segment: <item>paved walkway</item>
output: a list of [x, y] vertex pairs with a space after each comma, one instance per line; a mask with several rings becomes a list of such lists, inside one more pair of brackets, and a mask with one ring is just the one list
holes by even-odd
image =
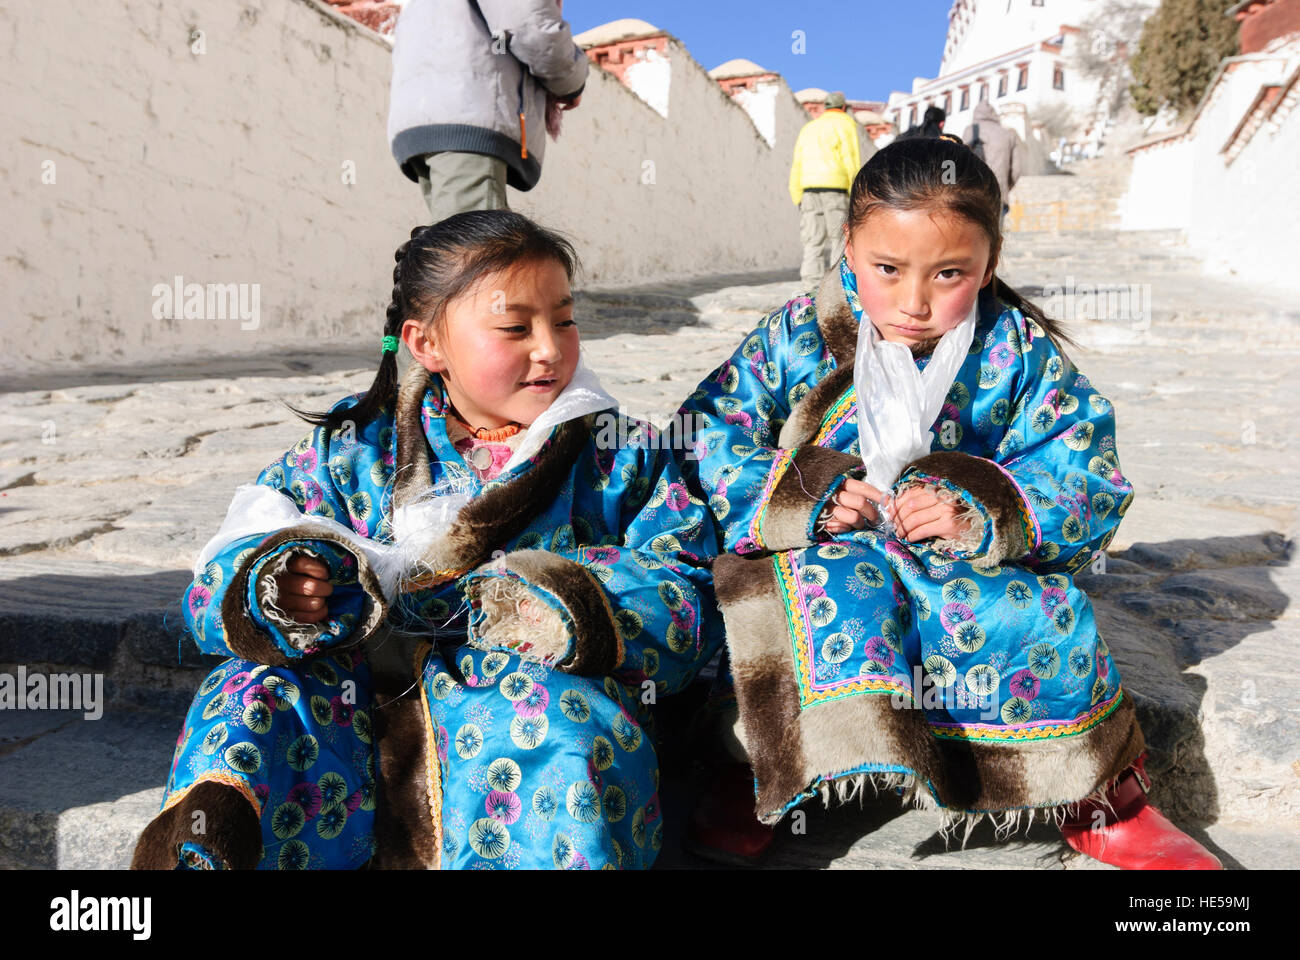
[[[1049, 301], [1054, 288], [1083, 282], [1125, 284], [1127, 294], [1056, 301], [1084, 348], [1074, 359], [1117, 407], [1121, 464], [1139, 492], [1100, 573], [1082, 579], [1141, 713], [1158, 779], [1154, 799], [1235, 867], [1300, 866], [1300, 727], [1297, 599], [1300, 583], [1291, 555], [1297, 524], [1297, 439], [1289, 417], [1300, 345], [1300, 312], [1293, 301], [1205, 277], [1172, 236], [1098, 233], [1012, 237], [1002, 273], [1031, 296]], [[0, 371], [0, 376], [0, 585], [0, 668], [104, 672], [110, 704], [100, 720], [46, 712], [0, 713], [0, 866], [123, 866], [139, 831], [156, 809], [179, 722], [202, 672], [200, 660], [179, 635], [179, 598], [195, 551], [219, 525], [232, 492], [307, 432], [284, 405], [318, 408], [369, 385], [375, 358], [370, 343], [329, 351], [169, 365], [165, 371], [98, 371], [51, 377]], [[631, 413], [663, 421], [702, 377], [726, 357], [756, 320], [795, 291], [794, 274], [709, 280], [578, 298], [587, 361]], [[1093, 862], [1069, 857], [1051, 829], [1005, 844], [981, 830], [964, 850], [945, 850], [930, 816], [887, 799], [827, 812], [810, 808], [806, 835], [782, 836], [771, 862], [778, 866], [1094, 868]], [[668, 866], [702, 866], [677, 848], [691, 787], [679, 776], [664, 792], [669, 831], [662, 860]]]

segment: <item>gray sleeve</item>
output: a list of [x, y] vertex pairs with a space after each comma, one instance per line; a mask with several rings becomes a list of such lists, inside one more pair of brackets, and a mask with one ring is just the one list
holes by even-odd
[[589, 64], [587, 56], [573, 41], [569, 25], [562, 19], [558, 4], [553, 0], [477, 0], [479, 8], [494, 35], [509, 33], [508, 49], [547, 90], [559, 97], [573, 96], [585, 86]]

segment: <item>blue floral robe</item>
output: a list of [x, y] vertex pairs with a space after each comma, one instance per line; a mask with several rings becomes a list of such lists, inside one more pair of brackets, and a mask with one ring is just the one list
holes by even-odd
[[[657, 761], [646, 723], [649, 703], [686, 685], [723, 642], [706, 560], [717, 552], [714, 526], [703, 501], [688, 494], [670, 452], [659, 448], [647, 426], [609, 412], [560, 424], [536, 455], [478, 488], [450, 533], [431, 548], [422, 579], [389, 604], [362, 550], [308, 525], [241, 537], [222, 548], [184, 594], [185, 616], [202, 651], [233, 655], [202, 684], [178, 741], [162, 809], [137, 847], [137, 864], [161, 866], [227, 864], [282, 868], [384, 866], [601, 868], [649, 866], [663, 842]], [[414, 367], [397, 401], [364, 428], [313, 432], [260, 474], [257, 483], [290, 498], [302, 514], [336, 519], [363, 538], [391, 542], [395, 502], [410, 502], [465, 464], [446, 434], [448, 402], [439, 377]], [[521, 580], [564, 620], [571, 653], [554, 669], [507, 649], [469, 642], [482, 611], [473, 589], [494, 576]], [[276, 615], [268, 584], [292, 552], [304, 550], [327, 563], [333, 588], [327, 622], [310, 628]], [[231, 788], [203, 796], [242, 797], [225, 821], [194, 832], [185, 797], [201, 783]], [[385, 685], [370, 660], [414, 634], [416, 647]], [[244, 803], [255, 813], [261, 836], [235, 838], [234, 820], [249, 818]]]
[[934, 424], [931, 453], [906, 465], [892, 491], [922, 484], [970, 518], [974, 532], [962, 539], [909, 542], [870, 528], [833, 537], [821, 532], [816, 519], [847, 476], [862, 476], [852, 370], [861, 311], [853, 275], [843, 260], [828, 272], [815, 298], [799, 297], [762, 319], [731, 357], [701, 383], [678, 414], [695, 428], [696, 462], [686, 461], [687, 478], [706, 496], [731, 553], [714, 564], [744, 744], [755, 769], [758, 816], [769, 823], [817, 792], [847, 794], [869, 782], [898, 789], [918, 804], [943, 807], [949, 820], [1044, 807], [1057, 816], [1116, 777], [1143, 749], [1141, 732], [1088, 602], [1071, 577], [1109, 544], [1134, 495], [1118, 466], [1112, 405], [1029, 318], [982, 293], [974, 340]]

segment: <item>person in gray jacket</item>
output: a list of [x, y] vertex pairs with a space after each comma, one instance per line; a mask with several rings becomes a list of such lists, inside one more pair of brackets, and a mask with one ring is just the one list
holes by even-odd
[[394, 32], [388, 134], [393, 154], [406, 177], [420, 183], [433, 223], [468, 209], [506, 209], [506, 185], [529, 191], [539, 180], [547, 130], [557, 135], [559, 111], [578, 106], [588, 73], [588, 57], [573, 41], [568, 24], [561, 17], [561, 0], [409, 0], [400, 14]]
[[971, 125], [966, 128], [962, 138], [968, 147], [990, 167], [995, 175], [1001, 188], [1004, 218], [1009, 209], [1009, 193], [1021, 175], [1025, 156], [1025, 145], [1015, 131], [1006, 129], [999, 123], [997, 113], [988, 101], [979, 101], [974, 110]]

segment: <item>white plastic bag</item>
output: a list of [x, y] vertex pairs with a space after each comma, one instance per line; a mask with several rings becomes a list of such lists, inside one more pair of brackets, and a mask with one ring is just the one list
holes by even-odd
[[858, 400], [858, 426], [862, 459], [867, 469], [866, 481], [885, 493], [878, 507], [882, 519], [877, 528], [892, 536], [892, 497], [889, 491], [907, 463], [930, 452], [934, 436], [930, 428], [937, 417], [957, 373], [969, 353], [978, 316], [977, 302], [967, 317], [942, 336], [924, 370], [919, 370], [907, 344], [885, 341], [864, 311], [859, 328], [854, 371], [854, 384]]

